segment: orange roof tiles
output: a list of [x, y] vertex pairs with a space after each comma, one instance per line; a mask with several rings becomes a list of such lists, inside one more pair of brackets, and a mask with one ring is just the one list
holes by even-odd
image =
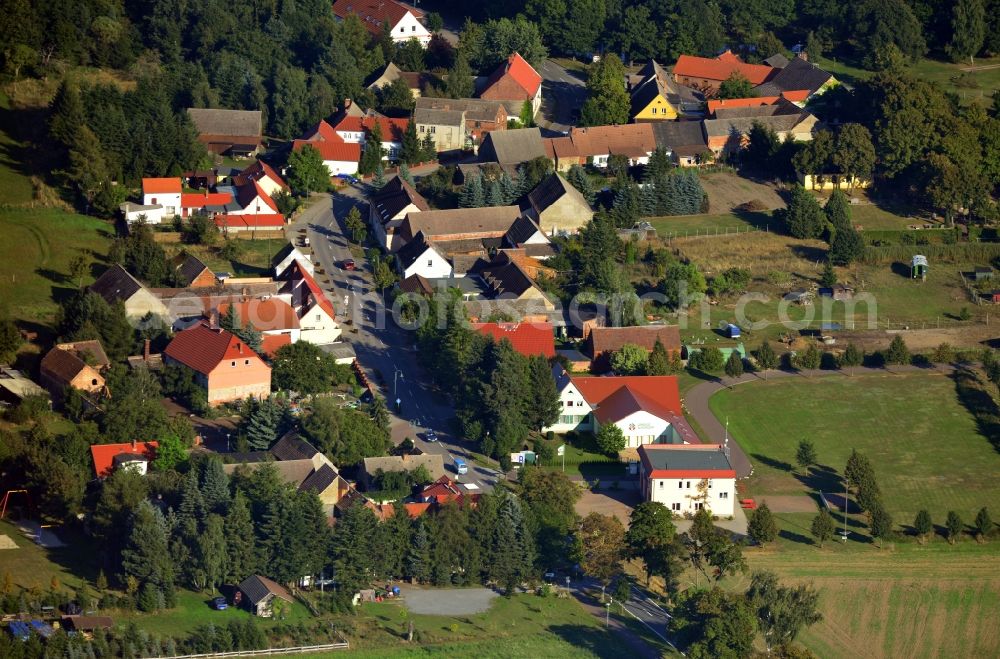
[[357, 16], [365, 28], [374, 36], [381, 36], [383, 30], [382, 23], [388, 20], [390, 27], [395, 27], [408, 11], [418, 19], [423, 17], [423, 12], [417, 9], [404, 6], [392, 0], [337, 0], [333, 4], [333, 14], [342, 20], [352, 14]]
[[679, 76], [700, 78], [722, 82], [735, 72], [741, 73], [751, 84], [756, 85], [763, 83], [776, 69], [767, 65], [747, 64], [729, 50], [716, 58], [706, 58], [687, 55], [680, 55], [673, 69], [674, 76]]
[[680, 400], [678, 382], [676, 376], [641, 376], [601, 377], [588, 376], [571, 378], [573, 383], [587, 402], [594, 407], [600, 420], [617, 420], [641, 409], [663, 418], [683, 414]]
[[181, 208], [202, 208], [208, 206], [222, 206], [229, 203], [232, 203], [233, 199], [231, 193], [211, 193], [206, 191], [198, 193], [185, 193], [181, 195]]
[[490, 98], [489, 89], [504, 77], [508, 77], [523, 89], [527, 98], [533, 98], [541, 85], [543, 79], [537, 72], [519, 53], [515, 52], [509, 56], [508, 61], [500, 66], [489, 78], [481, 95], [484, 98]]
[[473, 330], [479, 333], [490, 337], [497, 342], [506, 339], [510, 341], [514, 349], [519, 353], [526, 356], [539, 355], [550, 358], [555, 356], [554, 338], [553, 327], [550, 323], [477, 323], [472, 325]]
[[762, 97], [710, 100], [707, 103], [707, 109], [709, 114], [714, 114], [716, 110], [723, 108], [733, 108], [754, 107], [768, 105], [772, 105], [778, 102], [780, 97], [776, 96], [762, 96]]
[[259, 358], [257, 354], [238, 337], [221, 328], [213, 328], [203, 322], [177, 333], [164, 351], [164, 355], [204, 375], [208, 375], [222, 362], [226, 360], [246, 359], [250, 357]]
[[[274, 296], [266, 299], [252, 298], [240, 300], [235, 302], [236, 309], [242, 322], [252, 324], [257, 330], [264, 332], [299, 328], [299, 320], [291, 306], [286, 302]], [[225, 301], [218, 306], [219, 315], [227, 313], [232, 304]]]
[[130, 454], [144, 455], [149, 460], [155, 459], [158, 441], [110, 444], [97, 444], [90, 447], [94, 467], [95, 475], [99, 478], [107, 477], [113, 471], [114, 459], [117, 455]]
[[180, 178], [142, 178], [142, 187], [144, 194], [152, 194], [154, 193], [167, 194], [171, 193], [178, 194], [182, 192], [182, 186]]

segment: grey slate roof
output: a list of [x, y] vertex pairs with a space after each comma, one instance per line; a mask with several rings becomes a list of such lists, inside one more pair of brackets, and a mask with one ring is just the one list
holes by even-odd
[[419, 260], [428, 250], [434, 250], [434, 246], [430, 244], [423, 232], [418, 232], [416, 236], [397, 251], [396, 256], [403, 270], [409, 267]]
[[289, 602], [293, 602], [293, 598], [284, 587], [265, 577], [258, 575], [254, 575], [247, 578], [239, 584], [238, 588], [250, 601], [254, 606], [269, 595], [273, 595]]
[[578, 205], [589, 210], [590, 206], [580, 192], [567, 181], [556, 173], [552, 173], [543, 180], [518, 203], [523, 210], [533, 209], [536, 213], [540, 214], [565, 196], [569, 196]]
[[771, 79], [755, 88], [758, 95], [767, 96], [779, 95], [782, 91], [808, 90], [812, 93], [816, 91], [833, 77], [830, 73], [821, 69], [814, 64], [798, 57], [791, 61], [775, 75]]
[[276, 442], [270, 449], [270, 453], [279, 461], [294, 460], [311, 460], [319, 451], [308, 442], [300, 437], [295, 431], [287, 433]]
[[478, 274], [490, 288], [495, 296], [520, 297], [528, 290], [535, 286], [531, 279], [517, 263], [509, 262], [498, 266], [490, 266], [480, 269]]
[[461, 111], [457, 111], [431, 108], [421, 108], [419, 107], [414, 110], [413, 119], [417, 124], [441, 126], [454, 126], [459, 127], [464, 126], [465, 117]]
[[177, 268], [177, 272], [182, 277], [183, 285], [190, 285], [195, 279], [199, 275], [208, 268], [202, 261], [195, 256], [190, 254], [185, 254], [185, 258]]
[[384, 222], [391, 218], [411, 204], [415, 205], [419, 210], [424, 211], [430, 210], [430, 206], [422, 196], [416, 190], [400, 177], [397, 176], [389, 181], [384, 187], [376, 192], [370, 199], [370, 203]]
[[489, 132], [484, 138], [479, 152], [481, 162], [495, 161], [501, 164], [517, 164], [529, 161], [539, 157], [544, 157], [546, 154], [539, 128], [536, 127]]
[[407, 214], [402, 224], [400, 232], [404, 240], [409, 240], [422, 230], [429, 239], [444, 235], [463, 234], [473, 237], [477, 234], [505, 234], [520, 214], [520, 209], [516, 206], [500, 206], [498, 207], [466, 208], [424, 211], [417, 213], [412, 212]]
[[503, 106], [503, 102], [480, 99], [463, 98], [459, 99], [421, 97], [416, 100], [415, 108], [417, 112], [425, 110], [448, 111], [458, 113], [464, 113], [467, 120], [480, 121], [495, 121], [499, 110]]
[[682, 155], [698, 155], [707, 151], [707, 142], [700, 122], [688, 121], [670, 121], [666, 122], [657, 122], [652, 125], [657, 146], [666, 148]]
[[640, 447], [640, 451], [645, 455], [651, 467], [658, 470], [729, 470], [734, 469], [723, 452], [717, 448], [694, 449], [688, 448], [671, 450], [667, 449], [660, 449], [644, 450], [646, 447]]
[[239, 137], [252, 136], [260, 136], [262, 132], [262, 111], [255, 111], [189, 108], [188, 113], [197, 130], [201, 134]]
[[703, 123], [707, 136], [724, 136], [738, 134], [748, 135], [754, 123], [760, 123], [779, 133], [790, 131], [805, 118], [806, 112], [801, 115], [779, 115], [767, 117], [754, 117], [727, 119], [706, 119]]
[[774, 68], [783, 68], [789, 64], [789, 59], [784, 55], [780, 53], [776, 53], [762, 62]]
[[89, 290], [103, 297], [109, 304], [119, 300], [126, 301], [143, 288], [141, 283], [120, 265], [116, 263], [107, 270], [90, 286]]
[[526, 216], [522, 215], [514, 222], [508, 230], [505, 236], [507, 242], [516, 247], [527, 240], [540, 230], [536, 223]]
[[299, 486], [298, 490], [303, 492], [308, 491], [319, 493], [323, 492], [335, 482], [338, 477], [337, 471], [325, 464], [316, 470]]

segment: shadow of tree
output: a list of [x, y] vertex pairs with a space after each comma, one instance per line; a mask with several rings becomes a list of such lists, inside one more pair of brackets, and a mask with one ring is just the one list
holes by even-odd
[[900, 277], [909, 279], [912, 275], [912, 270], [910, 265], [897, 261], [891, 264], [891, 272]]
[[794, 542], [802, 544], [813, 544], [813, 539], [810, 537], [803, 534], [786, 529], [779, 530], [779, 537]]
[[956, 394], [960, 402], [975, 418], [979, 432], [990, 441], [995, 450], [1000, 451], [1000, 409], [987, 389], [993, 385], [987, 381], [976, 371], [966, 366], [962, 366], [955, 369], [950, 376], [955, 384]]
[[793, 470], [793, 465], [783, 461], [774, 459], [775, 458], [758, 453], [754, 453], [751, 457], [764, 464], [775, 469], [790, 472]]

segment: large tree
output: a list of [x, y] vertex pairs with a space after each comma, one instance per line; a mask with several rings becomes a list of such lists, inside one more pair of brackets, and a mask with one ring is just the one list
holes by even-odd
[[359, 463], [363, 458], [384, 455], [389, 446], [389, 436], [368, 415], [358, 410], [342, 409], [337, 406], [334, 399], [324, 398], [313, 401], [312, 411], [306, 415], [302, 422], [302, 430], [311, 441], [337, 465], [351, 465]]
[[822, 208], [813, 195], [800, 186], [796, 186], [792, 189], [791, 198], [787, 208], [783, 213], [784, 221], [791, 235], [797, 238], [805, 239], [819, 237], [825, 225], [825, 218]]
[[822, 616], [818, 610], [819, 593], [813, 588], [805, 585], [792, 586], [782, 586], [774, 573], [767, 571], [760, 571], [753, 574], [746, 596], [751, 607], [756, 613], [758, 625], [768, 651], [777, 646], [788, 646], [794, 641], [800, 631], [822, 620]]
[[642, 559], [645, 566], [647, 585], [653, 575], [663, 575], [665, 559], [670, 555], [670, 547], [676, 543], [676, 528], [673, 523], [673, 514], [660, 502], [642, 502], [631, 511], [629, 526], [625, 539], [629, 557]]
[[983, 0], [956, 0], [953, 5], [951, 18], [952, 36], [950, 42], [946, 45], [945, 50], [954, 61], [970, 60], [980, 52], [985, 41], [987, 25], [985, 4]]
[[625, 530], [620, 521], [615, 517], [594, 512], [586, 516], [582, 521], [576, 534], [580, 549], [580, 565], [585, 574], [594, 578], [606, 585], [610, 582], [612, 577], [621, 571], [621, 564], [626, 555]]
[[607, 54], [598, 62], [592, 66], [587, 84], [588, 98], [581, 109], [581, 123], [587, 126], [596, 126], [628, 123], [629, 118], [630, 100], [624, 84], [625, 69], [621, 61], [615, 54]]
[[314, 147], [308, 144], [299, 150], [292, 151], [288, 157], [288, 168], [287, 181], [293, 192], [302, 195], [325, 190], [329, 187], [330, 174], [318, 150]]
[[837, 135], [835, 148], [832, 154], [832, 162], [849, 181], [849, 189], [853, 190], [856, 182], [870, 180], [876, 163], [876, 153], [871, 134], [866, 127], [856, 123], [850, 123], [843, 126]]
[[153, 601], [153, 608], [158, 609], [172, 606], [175, 595], [174, 588], [174, 568], [173, 559], [168, 551], [168, 532], [162, 513], [148, 501], [144, 500], [133, 511], [127, 543], [122, 553], [121, 567], [123, 576], [135, 578], [143, 588], [148, 585], [155, 589], [156, 597]]

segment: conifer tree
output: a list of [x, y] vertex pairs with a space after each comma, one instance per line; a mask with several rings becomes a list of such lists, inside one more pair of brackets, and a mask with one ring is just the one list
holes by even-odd
[[238, 583], [256, 572], [258, 564], [255, 543], [255, 532], [248, 501], [242, 490], [237, 490], [225, 519], [224, 528], [227, 541], [226, 550], [228, 554], [227, 569], [227, 580], [233, 583]]
[[460, 206], [467, 208], [480, 208], [486, 205], [485, 193], [482, 178], [477, 175], [470, 175], [467, 179], [461, 191], [459, 200]]
[[216, 457], [211, 457], [202, 464], [201, 490], [206, 508], [209, 512], [224, 514], [228, 507], [230, 501], [229, 484], [229, 478], [223, 468], [221, 460]]
[[426, 526], [422, 518], [418, 518], [413, 532], [409, 549], [406, 554], [406, 574], [419, 582], [429, 582], [431, 574], [430, 542]]

